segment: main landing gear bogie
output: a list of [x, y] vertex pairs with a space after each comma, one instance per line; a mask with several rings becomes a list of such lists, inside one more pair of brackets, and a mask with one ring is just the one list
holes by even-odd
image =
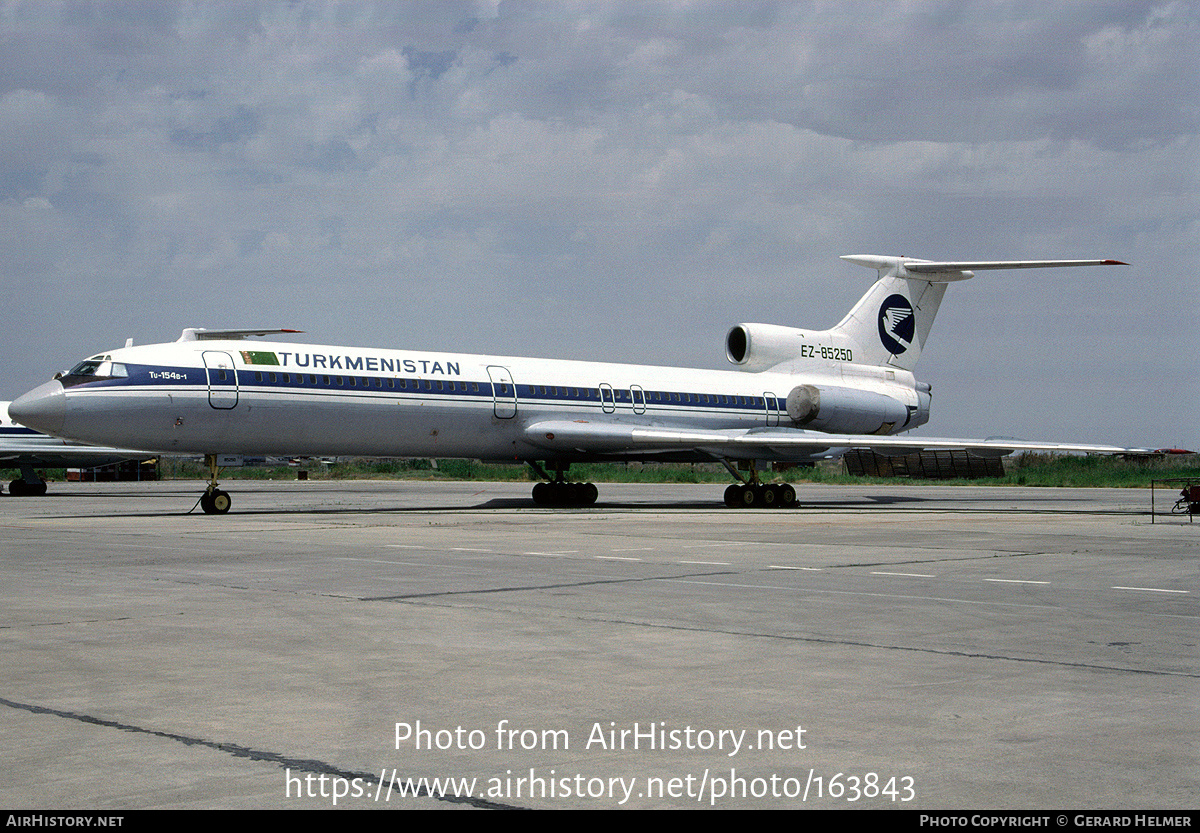
[[532, 496], [535, 503], [544, 506], [585, 506], [594, 504], [598, 497], [598, 489], [593, 483], [575, 483], [563, 481], [548, 481], [535, 484], [532, 491]]
[[729, 486], [725, 491], [724, 500], [726, 506], [730, 508], [793, 508], [798, 504], [794, 487], [786, 483], [771, 484], [751, 483], [737, 483]]
[[550, 475], [538, 461], [528, 460], [526, 462], [538, 477], [543, 478], [543, 482], [536, 483], [532, 490], [533, 501], [540, 506], [588, 506], [594, 504], [598, 497], [598, 489], [593, 483], [568, 482], [565, 476], [570, 464], [559, 461], [547, 461], [547, 466], [554, 468], [554, 476]]

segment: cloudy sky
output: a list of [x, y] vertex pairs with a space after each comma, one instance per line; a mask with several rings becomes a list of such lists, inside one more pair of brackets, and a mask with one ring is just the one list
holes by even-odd
[[1200, 297], [1199, 6], [1183, 2], [705, 2], [61, 3], [0, 1], [0, 283], [3, 287], [0, 398], [11, 399], [89, 354], [123, 344], [174, 340], [183, 327], [298, 327], [309, 342], [723, 367], [726, 329], [744, 320], [820, 328], [836, 323], [868, 286], [874, 274], [836, 259], [846, 253], [903, 254], [934, 259], [1121, 258], [1129, 268], [985, 273], [951, 288], [917, 373], [935, 387], [933, 417], [923, 434], [1200, 446]]

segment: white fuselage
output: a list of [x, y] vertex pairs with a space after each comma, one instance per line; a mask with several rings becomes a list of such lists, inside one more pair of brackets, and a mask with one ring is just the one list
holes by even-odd
[[[165, 452], [422, 457], [465, 457], [498, 460], [546, 459], [550, 455], [526, 435], [527, 426], [551, 420], [634, 426], [745, 430], [760, 427], [796, 427], [786, 413], [786, 397], [798, 384], [851, 385], [917, 405], [911, 373], [835, 362], [807, 373], [726, 371], [236, 340], [196, 340], [123, 348], [104, 354], [103, 377], [64, 377], [64, 409], [56, 434], [86, 441]], [[639, 456], [678, 459], [713, 459], [704, 453], [614, 454], [580, 448], [555, 450], [557, 460]], [[814, 455], [798, 449], [791, 459], [811, 459]], [[762, 454], [780, 460], [778, 451]]]

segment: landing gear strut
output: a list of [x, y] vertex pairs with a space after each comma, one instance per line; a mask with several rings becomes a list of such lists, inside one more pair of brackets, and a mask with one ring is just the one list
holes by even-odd
[[724, 496], [724, 504], [730, 508], [794, 508], [797, 504], [795, 488], [788, 483], [764, 484], [760, 481], [754, 461], [750, 461], [750, 477], [742, 477], [733, 467], [728, 460], [722, 460], [723, 465], [741, 482], [730, 485], [726, 490]]
[[540, 482], [534, 485], [532, 492], [533, 499], [536, 504], [546, 506], [585, 506], [594, 504], [598, 497], [598, 489], [593, 483], [574, 483], [566, 481], [565, 473], [569, 466], [556, 463], [555, 476], [551, 477], [537, 462], [527, 461], [531, 468], [548, 482]]
[[228, 512], [231, 506], [231, 498], [228, 493], [218, 488], [217, 477], [218, 469], [216, 455], [208, 454], [205, 458], [205, 463], [209, 466], [211, 474], [208, 486], [200, 498], [199, 505], [206, 514], [224, 514]]

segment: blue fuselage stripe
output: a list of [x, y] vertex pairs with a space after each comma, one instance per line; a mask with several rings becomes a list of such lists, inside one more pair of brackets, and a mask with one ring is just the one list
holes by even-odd
[[[321, 374], [239, 369], [234, 371], [191, 367], [169, 367], [126, 364], [128, 376], [85, 382], [88, 387], [118, 387], [188, 389], [234, 392], [273, 392], [332, 391], [346, 394], [377, 393], [393, 394], [398, 398], [422, 397], [512, 401], [512, 393], [494, 393], [491, 380], [438, 379], [386, 376]], [[675, 410], [722, 410], [747, 413], [782, 412], [786, 406], [784, 398], [766, 399], [761, 396], [684, 391], [638, 390], [627, 388], [516, 384], [515, 400], [527, 403], [581, 403], [619, 409], [623, 411], [668, 408]]]

